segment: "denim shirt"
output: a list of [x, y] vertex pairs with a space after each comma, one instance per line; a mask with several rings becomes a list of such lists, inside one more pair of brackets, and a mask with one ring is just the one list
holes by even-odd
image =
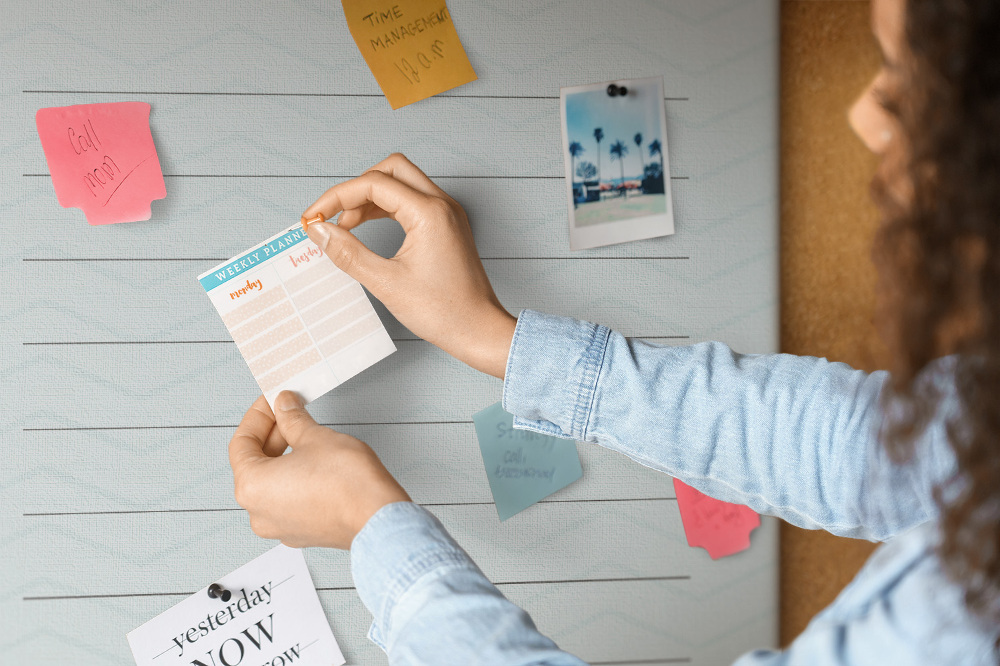
[[[503, 400], [517, 427], [598, 444], [623, 453], [639, 463], [674, 476], [717, 499], [742, 504], [805, 528], [823, 529], [839, 535], [885, 542], [837, 599], [784, 651], [758, 650], [737, 659], [738, 666], [809, 665], [996, 664], [992, 649], [996, 629], [985, 626], [965, 609], [961, 589], [948, 580], [935, 553], [937, 509], [931, 491], [952, 474], [955, 462], [945, 435], [945, 415], [954, 402], [945, 382], [941, 413], [922, 436], [911, 463], [893, 464], [876, 437], [881, 420], [880, 397], [887, 374], [862, 372], [823, 359], [785, 355], [739, 355], [718, 342], [667, 348], [627, 339], [605, 327], [525, 310], [519, 318], [507, 364]], [[398, 503], [381, 508], [357, 535], [351, 547], [351, 568], [360, 597], [375, 618], [368, 637], [387, 652], [391, 664], [544, 664], [548, 666], [579, 666], [584, 664], [539, 633], [527, 614], [502, 596], [432, 514], [412, 503]], [[938, 373], [947, 376], [947, 359]]]

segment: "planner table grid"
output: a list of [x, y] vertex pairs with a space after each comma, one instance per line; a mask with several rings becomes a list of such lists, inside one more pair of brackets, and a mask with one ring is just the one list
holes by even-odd
[[198, 278], [221, 317], [262, 391], [270, 403], [281, 390], [293, 390], [310, 402], [392, 353], [396, 348], [359, 283], [338, 268], [310, 240], [302, 228], [294, 226], [244, 253], [207, 271]]

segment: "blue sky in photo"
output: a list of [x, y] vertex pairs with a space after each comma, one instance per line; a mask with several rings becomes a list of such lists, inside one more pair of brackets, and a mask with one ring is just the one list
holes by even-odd
[[634, 135], [638, 132], [644, 136], [641, 151], [644, 164], [651, 162], [648, 147], [651, 141], [659, 139], [662, 146], [664, 142], [660, 134], [660, 120], [664, 102], [657, 94], [658, 86], [648, 84], [636, 87], [629, 86], [629, 93], [625, 98], [608, 96], [605, 89], [569, 94], [565, 97], [568, 138], [569, 142], [578, 141], [585, 150], [577, 159], [577, 163], [587, 161], [597, 164], [597, 144], [593, 136], [595, 127], [601, 127], [605, 133], [600, 145], [602, 180], [618, 180], [621, 172], [618, 162], [611, 162], [610, 147], [619, 138], [629, 149], [624, 161], [625, 178], [630, 179], [639, 178], [641, 174], [640, 165], [637, 155], [638, 149], [633, 140]]

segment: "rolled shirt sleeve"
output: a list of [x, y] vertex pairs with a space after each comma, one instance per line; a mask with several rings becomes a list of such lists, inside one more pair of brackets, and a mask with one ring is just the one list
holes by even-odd
[[368, 637], [385, 651], [393, 665], [542, 664], [553, 666], [584, 666], [584, 662], [558, 648], [551, 640], [540, 634], [526, 612], [506, 599], [431, 513], [413, 503], [402, 502], [386, 505], [373, 516], [355, 538], [351, 547], [351, 568], [359, 596], [374, 618]]
[[807, 528], [822, 528], [840, 535], [882, 540], [936, 516], [933, 488], [954, 466], [943, 427], [934, 427], [923, 440], [925, 449], [909, 465], [894, 464], [877, 438], [882, 421], [881, 396], [889, 375], [884, 372], [867, 373], [823, 359], [782, 354], [740, 355], [719, 342], [669, 348], [627, 338], [603, 326], [525, 310], [519, 317], [508, 360], [503, 395], [503, 408], [515, 415], [515, 427], [596, 443], [625, 454], [642, 464], [667, 473], [718, 499], [741, 504]]

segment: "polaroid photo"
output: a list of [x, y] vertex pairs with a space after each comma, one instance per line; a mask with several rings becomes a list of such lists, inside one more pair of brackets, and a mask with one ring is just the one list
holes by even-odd
[[663, 81], [659, 76], [561, 88], [561, 115], [569, 216], [570, 249], [578, 250], [674, 234], [674, 228], [670, 182]]
[[396, 348], [360, 284], [335, 266], [309, 238], [299, 224], [294, 226], [201, 275], [198, 279], [218, 312], [272, 408], [274, 399], [283, 390], [295, 391], [308, 403], [394, 352]]

